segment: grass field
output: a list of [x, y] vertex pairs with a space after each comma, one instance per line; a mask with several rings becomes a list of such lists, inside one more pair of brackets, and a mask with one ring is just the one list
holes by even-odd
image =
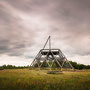
[[63, 74], [47, 74], [47, 70], [38, 70], [40, 71], [36, 70], [22, 69], [10, 69], [5, 70], [1, 70], [0, 73], [0, 90], [90, 90], [90, 70], [83, 71], [69, 72], [63, 72]]

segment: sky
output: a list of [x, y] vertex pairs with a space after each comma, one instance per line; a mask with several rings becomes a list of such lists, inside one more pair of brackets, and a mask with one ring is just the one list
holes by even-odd
[[69, 60], [75, 61], [75, 62], [83, 64], [90, 65], [90, 0], [0, 0], [0, 65], [5, 65], [3, 64], [9, 65], [7, 64], [19, 66], [30, 65], [36, 55], [39, 51], [41, 49], [42, 49], [45, 42], [49, 35], [51, 36], [52, 49], [53, 48], [57, 48], [61, 49], [61, 50], [67, 58]]

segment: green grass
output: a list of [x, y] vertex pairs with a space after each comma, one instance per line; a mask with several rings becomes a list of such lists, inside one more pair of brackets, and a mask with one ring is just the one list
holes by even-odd
[[74, 72], [65, 72], [62, 74], [47, 74], [47, 70], [37, 70], [21, 69], [9, 69], [11, 70], [7, 69], [9, 70], [4, 70], [0, 71], [0, 90], [90, 90], [90, 70]]

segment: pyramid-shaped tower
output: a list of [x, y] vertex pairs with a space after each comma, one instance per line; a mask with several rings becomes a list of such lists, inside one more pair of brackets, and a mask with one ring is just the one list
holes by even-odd
[[[38, 53], [33, 61], [30, 66], [32, 67], [36, 67], [40, 68], [44, 67], [55, 68], [61, 68], [59, 69], [64, 68], [68, 68], [75, 69], [73, 67], [67, 59], [60, 49], [52, 49], [51, 46], [51, 40], [50, 36], [49, 36], [43, 48], [43, 49], [40, 50], [39, 53]], [[47, 49], [45, 48], [48, 43], [49, 45], [48, 44], [49, 48]]]

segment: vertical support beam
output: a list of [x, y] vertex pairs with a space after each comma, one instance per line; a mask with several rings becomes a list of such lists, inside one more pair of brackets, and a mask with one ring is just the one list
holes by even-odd
[[51, 39], [49, 35], [49, 50], [51, 50]]

